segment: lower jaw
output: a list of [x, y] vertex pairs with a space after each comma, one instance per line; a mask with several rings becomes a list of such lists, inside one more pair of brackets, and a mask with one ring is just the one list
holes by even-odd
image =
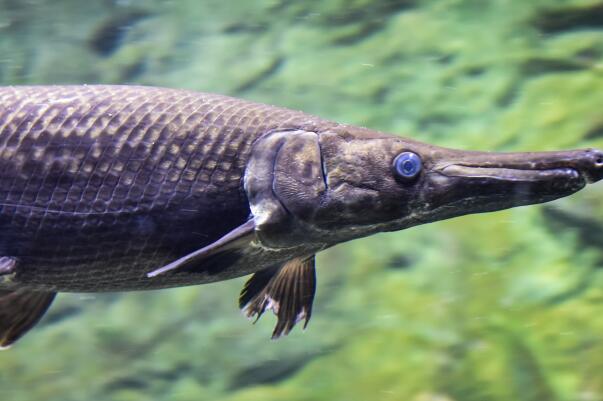
[[585, 180], [582, 180], [568, 185], [555, 191], [510, 191], [503, 193], [483, 195], [478, 195], [439, 206], [431, 210], [425, 212], [422, 217], [419, 213], [415, 219], [420, 224], [437, 221], [470, 214], [492, 212], [522, 206], [544, 203], [570, 195], [581, 189], [585, 184]]

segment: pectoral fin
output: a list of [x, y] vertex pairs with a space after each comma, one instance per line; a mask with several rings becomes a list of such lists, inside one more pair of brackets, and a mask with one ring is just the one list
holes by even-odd
[[20, 289], [13, 291], [0, 290], [0, 349], [5, 349], [9, 347], [37, 323], [44, 314], [52, 302], [56, 294], [53, 292], [42, 292]]
[[295, 258], [280, 266], [267, 269], [254, 274], [246, 283], [239, 298], [239, 306], [248, 317], [256, 317], [256, 321], [268, 309], [272, 310], [277, 317], [277, 323], [272, 335], [273, 339], [289, 333], [296, 323], [305, 320], [304, 327], [306, 327], [311, 316], [312, 306], [316, 287], [315, 264], [315, 258], [313, 254], [310, 258]]
[[239, 249], [245, 248], [254, 238], [254, 231], [255, 225], [252, 219], [231, 231], [216, 241], [202, 248], [180, 258], [146, 275], [151, 278], [170, 271], [187, 267], [193, 265], [203, 267], [203, 261], [219, 253], [224, 253], [235, 252]]

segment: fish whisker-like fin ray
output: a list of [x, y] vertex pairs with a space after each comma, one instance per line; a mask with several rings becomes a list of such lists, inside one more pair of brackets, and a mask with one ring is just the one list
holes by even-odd
[[254, 234], [255, 224], [252, 218], [245, 223], [232, 230], [216, 241], [200, 249], [194, 251], [166, 265], [147, 274], [147, 277], [152, 278], [170, 271], [181, 269], [192, 266], [203, 266], [203, 261], [219, 253], [236, 252], [237, 250], [246, 248], [255, 237]]
[[256, 273], [246, 282], [239, 299], [239, 305], [245, 315], [251, 318], [256, 317], [256, 321], [267, 310], [272, 310], [277, 317], [277, 323], [271, 337], [275, 339], [288, 334], [297, 323], [304, 320], [304, 328], [308, 325], [311, 315], [316, 286], [315, 261], [315, 255], [307, 258], [295, 258], [285, 263], [281, 266], [275, 266]]

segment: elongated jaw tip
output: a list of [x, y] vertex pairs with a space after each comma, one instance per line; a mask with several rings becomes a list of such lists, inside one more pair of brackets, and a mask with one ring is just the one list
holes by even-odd
[[588, 183], [594, 183], [602, 179], [603, 179], [603, 151], [598, 149], [586, 149], [582, 158], [576, 161], [576, 168], [584, 177]]

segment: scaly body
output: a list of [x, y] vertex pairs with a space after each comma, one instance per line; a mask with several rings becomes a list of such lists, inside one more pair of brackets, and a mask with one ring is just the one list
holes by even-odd
[[107, 291], [148, 289], [195, 284], [237, 277], [265, 267], [260, 263], [239, 265], [200, 274], [184, 272], [148, 279], [146, 273], [210, 243], [247, 220], [250, 212], [242, 180], [252, 144], [261, 135], [271, 131], [300, 129], [313, 130], [329, 128], [334, 125], [301, 113], [226, 97], [176, 90], [129, 86], [52, 86], [48, 87], [0, 87], [0, 254], [18, 257], [20, 267], [10, 285], [24, 285], [34, 289], [58, 291]]
[[568, 195], [603, 177], [603, 152], [594, 149], [533, 153], [494, 153], [461, 151], [443, 148], [363, 128], [334, 123], [296, 111], [220, 96], [168, 89], [131, 86], [36, 86], [0, 88], [0, 348], [10, 346], [39, 320], [59, 291], [108, 291], [150, 289], [206, 283], [254, 273], [239, 297], [240, 306], [248, 316], [259, 316], [270, 308], [278, 317], [273, 337], [288, 333], [299, 320], [309, 321], [315, 289], [314, 253], [339, 243], [383, 231], [399, 230], [452, 217], [544, 202]]

